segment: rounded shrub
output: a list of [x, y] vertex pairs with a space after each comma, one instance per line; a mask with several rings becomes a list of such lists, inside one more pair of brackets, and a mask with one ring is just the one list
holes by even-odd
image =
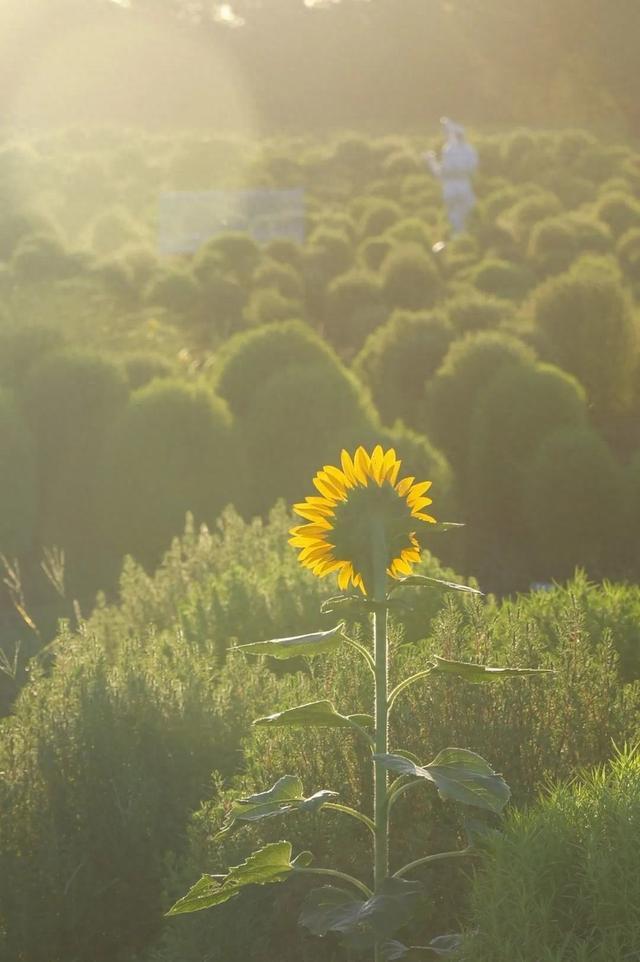
[[95, 547], [97, 522], [99, 511], [99, 480], [104, 477], [103, 457], [107, 436], [126, 404], [128, 393], [126, 378], [120, 365], [101, 355], [87, 351], [65, 350], [42, 358], [31, 370], [24, 388], [24, 405], [36, 440], [39, 496], [38, 541], [47, 546], [57, 546], [65, 550], [70, 587], [78, 586], [84, 590], [98, 586], [92, 581], [102, 573], [100, 556]]
[[383, 234], [402, 217], [402, 208], [394, 202], [374, 198], [370, 198], [361, 210], [358, 224], [361, 237], [366, 238], [378, 237]]
[[614, 237], [619, 237], [632, 228], [640, 227], [640, 202], [630, 194], [619, 192], [612, 192], [601, 197], [595, 208], [596, 214], [610, 229]]
[[517, 338], [500, 332], [479, 332], [454, 341], [433, 378], [427, 382], [425, 397], [425, 414], [429, 435], [444, 452], [461, 478], [465, 475], [471, 432], [470, 423], [477, 405], [478, 396], [487, 383], [505, 367], [515, 366], [520, 370], [533, 364], [535, 357], [533, 351]]
[[64, 280], [79, 274], [83, 266], [83, 259], [80, 254], [70, 252], [56, 236], [49, 234], [36, 234], [22, 238], [11, 258], [11, 266], [16, 280], [22, 284], [50, 283], [60, 280]]
[[426, 254], [422, 248], [417, 245], [402, 245], [392, 250], [383, 261], [380, 271], [384, 295], [390, 308], [402, 308], [414, 311], [432, 307], [439, 297], [441, 290], [441, 277], [432, 257]]
[[262, 326], [298, 318], [302, 313], [302, 306], [300, 301], [291, 299], [284, 296], [275, 287], [263, 287], [255, 290], [250, 297], [245, 309], [244, 315], [248, 325]]
[[625, 274], [635, 281], [640, 275], [640, 227], [635, 227], [625, 232], [619, 239], [616, 245], [616, 254]]
[[117, 555], [129, 553], [149, 567], [157, 564], [173, 538], [184, 530], [186, 513], [191, 512], [197, 523], [213, 524], [226, 504], [243, 501], [246, 476], [242, 470], [238, 441], [227, 405], [203, 385], [190, 385], [178, 380], [155, 380], [133, 394], [114, 430], [106, 458], [108, 483], [103, 486], [102, 517], [104, 538]]
[[306, 270], [318, 274], [327, 281], [339, 274], [343, 273], [350, 268], [353, 262], [353, 249], [351, 241], [347, 235], [341, 230], [319, 227], [309, 236], [304, 261]]
[[149, 352], [139, 352], [123, 356], [123, 364], [130, 390], [134, 391], [144, 386], [155, 379], [171, 377], [175, 373], [175, 369], [172, 363], [162, 355]]
[[36, 468], [34, 440], [29, 428], [8, 391], [0, 389], [0, 552], [9, 559], [22, 555], [33, 546], [36, 517]]
[[528, 246], [528, 261], [540, 275], [556, 274], [567, 270], [578, 252], [578, 246], [575, 231], [570, 221], [564, 217], [550, 217], [542, 220], [535, 224], [530, 234]]
[[252, 404], [242, 423], [247, 444], [250, 477], [255, 479], [249, 495], [251, 511], [266, 513], [279, 497], [290, 503], [302, 500], [308, 487], [310, 479], [321, 466], [332, 461], [343, 447], [350, 448], [363, 442], [363, 437], [370, 437], [376, 428], [376, 417], [368, 396], [356, 378], [337, 361], [331, 364], [324, 360], [314, 363], [292, 363], [281, 369], [275, 369], [270, 377], [255, 388]]
[[371, 391], [383, 421], [391, 424], [398, 418], [418, 430], [422, 429], [424, 420], [423, 403], [425, 383], [439, 367], [453, 338], [453, 332], [449, 323], [440, 315], [397, 310], [384, 325], [370, 335], [354, 362], [354, 370]]
[[157, 274], [148, 287], [146, 293], [147, 303], [161, 307], [174, 314], [189, 317], [201, 307], [201, 291], [198, 281], [189, 270], [177, 268], [167, 268]]
[[455, 331], [462, 335], [470, 332], [493, 329], [498, 327], [510, 318], [512, 311], [510, 306], [504, 299], [472, 289], [454, 295], [443, 304], [443, 312], [450, 322]]
[[492, 531], [492, 537], [518, 544], [526, 554], [526, 542], [522, 541], [524, 513], [524, 487], [531, 457], [545, 438], [560, 427], [582, 428], [586, 425], [587, 409], [584, 390], [574, 378], [553, 365], [531, 364], [517, 367], [512, 364], [496, 374], [479, 393], [470, 424], [468, 468], [468, 487], [469, 507], [476, 531]]
[[394, 245], [386, 236], [368, 238], [362, 243], [358, 251], [359, 255], [367, 269], [377, 271], [386, 257], [392, 249]]
[[217, 236], [207, 244], [209, 248], [220, 256], [223, 267], [234, 275], [242, 283], [246, 283], [253, 273], [260, 259], [260, 248], [250, 235], [242, 232], [230, 232]]
[[544, 439], [532, 456], [527, 470], [523, 498], [525, 520], [527, 527], [527, 545], [533, 556], [537, 567], [536, 580], [546, 581], [567, 579], [572, 576], [576, 567], [584, 567], [592, 577], [600, 578], [614, 575], [620, 570], [623, 561], [627, 516], [626, 490], [622, 468], [616, 461], [603, 439], [591, 428], [559, 428]]
[[302, 266], [302, 251], [300, 245], [294, 241], [286, 238], [274, 238], [265, 245], [264, 249], [264, 253], [268, 258], [281, 264], [290, 266], [299, 271]]
[[0, 385], [15, 389], [18, 394], [23, 387], [32, 365], [36, 363], [45, 355], [63, 348], [65, 344], [64, 334], [54, 326], [26, 323], [22, 324], [10, 323], [0, 329]]
[[469, 271], [468, 279], [479, 291], [507, 299], [520, 300], [527, 294], [534, 282], [534, 278], [530, 270], [525, 266], [497, 258], [485, 258], [485, 259]]
[[299, 272], [292, 265], [268, 259], [262, 261], [254, 273], [252, 283], [254, 289], [269, 288], [277, 290], [280, 295], [290, 300], [301, 301], [304, 297], [304, 286]]
[[503, 216], [504, 220], [509, 226], [518, 242], [526, 247], [532, 229], [538, 222], [561, 213], [562, 206], [558, 198], [550, 192], [540, 191], [524, 197], [505, 212]]
[[386, 319], [387, 313], [382, 297], [380, 285], [375, 275], [359, 270], [353, 270], [337, 277], [329, 284], [325, 304], [325, 318], [324, 327], [328, 340], [340, 351], [353, 352], [359, 349], [368, 335]]
[[234, 416], [243, 417], [254, 405], [254, 397], [259, 388], [272, 376], [291, 364], [303, 365], [322, 362], [332, 365], [336, 363], [335, 355], [329, 346], [302, 321], [287, 321], [235, 335], [221, 349], [215, 360], [213, 371], [213, 382], [216, 393], [226, 400]]
[[615, 275], [586, 260], [569, 272], [547, 280], [533, 294], [532, 308], [535, 321], [546, 336], [553, 350], [555, 362], [578, 378], [585, 387], [590, 400], [598, 412], [606, 413], [625, 405], [630, 394], [639, 350], [639, 335], [638, 324], [626, 294]]

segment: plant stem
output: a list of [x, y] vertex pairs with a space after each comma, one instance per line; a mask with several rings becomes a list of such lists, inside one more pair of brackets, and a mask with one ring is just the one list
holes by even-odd
[[[376, 755], [382, 756], [388, 753], [388, 665], [387, 610], [383, 604], [374, 611], [375, 704], [375, 747]], [[387, 800], [388, 773], [381, 761], [374, 761], [374, 887], [376, 891], [389, 873], [389, 824]], [[386, 585], [387, 549], [383, 521], [377, 520], [373, 523], [372, 536], [373, 588], [373, 602], [384, 603], [386, 598]], [[381, 944], [377, 943], [375, 950], [375, 962], [381, 962]]]
[[310, 874], [334, 877], [346, 882], [358, 889], [367, 899], [371, 897], [373, 893], [363, 882], [348, 874], [336, 870], [325, 868], [294, 868], [292, 871], [293, 874]]

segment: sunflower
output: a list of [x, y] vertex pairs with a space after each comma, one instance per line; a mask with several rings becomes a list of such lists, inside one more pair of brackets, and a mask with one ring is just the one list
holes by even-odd
[[341, 469], [331, 465], [324, 466], [312, 480], [319, 495], [306, 497], [305, 501], [294, 505], [294, 511], [308, 523], [291, 528], [290, 544], [300, 549], [299, 562], [321, 578], [336, 572], [340, 589], [345, 591], [351, 584], [367, 595], [373, 584], [374, 550], [374, 531], [382, 535], [387, 573], [396, 579], [409, 574], [420, 557], [420, 546], [415, 534], [416, 521], [435, 523], [435, 519], [422, 510], [433, 502], [425, 495], [431, 486], [430, 480], [414, 484], [415, 477], [406, 477], [398, 481], [401, 464], [393, 448], [386, 451], [378, 444], [370, 454], [360, 446], [352, 457], [345, 449], [341, 453]]

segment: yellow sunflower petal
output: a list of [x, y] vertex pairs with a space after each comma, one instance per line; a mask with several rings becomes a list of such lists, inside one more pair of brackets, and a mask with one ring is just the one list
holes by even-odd
[[409, 507], [411, 508], [412, 514], [416, 511], [418, 511], [432, 503], [432, 499], [428, 498], [419, 498], [411, 502], [407, 502]]
[[416, 513], [412, 515], [412, 516], [420, 520], [431, 523], [437, 523], [436, 519], [429, 515], [422, 513]]
[[358, 481], [364, 486], [368, 486], [368, 478], [370, 475], [370, 458], [365, 449], [361, 446], [355, 451], [354, 464], [355, 473]]
[[335, 483], [340, 486], [341, 490], [346, 494], [347, 491], [352, 485], [345, 473], [335, 466], [329, 465], [325, 465], [323, 468], [324, 473]]
[[396, 485], [396, 491], [400, 497], [404, 497], [409, 489], [410, 489], [415, 479], [413, 476], [405, 478]]
[[312, 481], [314, 485], [321, 495], [332, 500], [342, 500], [346, 492], [344, 488], [339, 487], [337, 483], [328, 478], [323, 472], [319, 472]]
[[382, 483], [382, 472], [384, 461], [384, 455], [382, 447], [378, 444], [374, 449], [371, 456], [371, 475], [374, 481], [380, 486]]
[[409, 492], [407, 498], [409, 503], [413, 500], [423, 496], [429, 489], [432, 485], [432, 481], [425, 481], [414, 485]]
[[317, 525], [327, 525], [328, 530], [332, 527], [326, 520], [326, 514], [317, 508], [302, 504], [300, 505], [295, 505], [294, 510], [298, 515]]
[[384, 454], [381, 474], [381, 481], [388, 479], [397, 462], [395, 450], [391, 448]]
[[353, 574], [353, 569], [351, 564], [347, 562], [342, 569], [338, 577], [338, 585], [341, 590], [346, 590], [348, 587]]
[[343, 472], [345, 476], [352, 486], [357, 483], [356, 473], [353, 461], [349, 453], [344, 448], [341, 452], [341, 461]]

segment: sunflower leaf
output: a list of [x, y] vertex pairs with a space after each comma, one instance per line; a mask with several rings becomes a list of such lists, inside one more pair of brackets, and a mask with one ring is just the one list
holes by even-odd
[[330, 652], [340, 647], [342, 640], [342, 629], [345, 623], [341, 622], [336, 627], [329, 630], [298, 636], [282, 638], [236, 646], [231, 650], [248, 654], [267, 655], [282, 660], [289, 659], [301, 656], [312, 657]]
[[218, 840], [226, 835], [239, 823], [252, 823], [268, 818], [300, 812], [316, 812], [327, 802], [334, 798], [338, 797], [338, 793], [326, 790], [322, 790], [307, 798], [304, 794], [302, 782], [298, 776], [284, 775], [270, 789], [234, 801], [222, 828], [214, 838]]
[[499, 814], [508, 802], [510, 795], [510, 789], [500, 774], [496, 773], [482, 757], [471, 751], [455, 748], [447, 748], [440, 752], [432, 762], [421, 767], [405, 757], [396, 754], [374, 755], [374, 759], [380, 761], [388, 770], [400, 775], [410, 775], [428, 780], [435, 784], [442, 798], [493, 812]]
[[433, 673], [448, 674], [457, 676], [473, 684], [487, 683], [509, 677], [522, 677], [554, 673], [552, 669], [540, 669], [497, 667], [493, 667], [449, 660], [435, 655]]
[[417, 902], [424, 890], [420, 883], [394, 878], [386, 878], [370, 898], [364, 900], [333, 886], [325, 886], [311, 891], [305, 900], [299, 920], [301, 924], [317, 937], [333, 933], [353, 948], [364, 949], [371, 947], [377, 942], [386, 939], [411, 919]]
[[478, 589], [465, 585], [431, 577], [419, 575], [413, 575], [402, 579], [395, 583], [390, 589], [390, 593], [402, 587], [421, 587], [430, 588], [435, 585], [446, 588], [476, 595], [483, 596], [484, 593]]
[[395, 940], [384, 942], [381, 948], [383, 962], [398, 962], [402, 960], [406, 962], [416, 962], [420, 959], [451, 956], [462, 946], [462, 936], [444, 936], [436, 938], [427, 946], [407, 946]]
[[253, 722], [255, 726], [288, 727], [292, 726], [301, 727], [316, 727], [353, 728], [354, 722], [361, 725], [363, 717], [369, 718], [369, 716], [356, 715], [351, 717], [340, 714], [328, 700], [320, 700], [275, 713], [258, 719]]
[[293, 872], [298, 865], [307, 865], [310, 859], [310, 853], [301, 853], [292, 863], [291, 859], [292, 849], [291, 843], [284, 841], [269, 844], [249, 856], [245, 862], [230, 868], [228, 874], [221, 881], [209, 875], [204, 875], [189, 891], [186, 895], [175, 903], [166, 915], [170, 916], [194, 912], [221, 904], [236, 896], [244, 886], [256, 884], [261, 885], [283, 881]]

